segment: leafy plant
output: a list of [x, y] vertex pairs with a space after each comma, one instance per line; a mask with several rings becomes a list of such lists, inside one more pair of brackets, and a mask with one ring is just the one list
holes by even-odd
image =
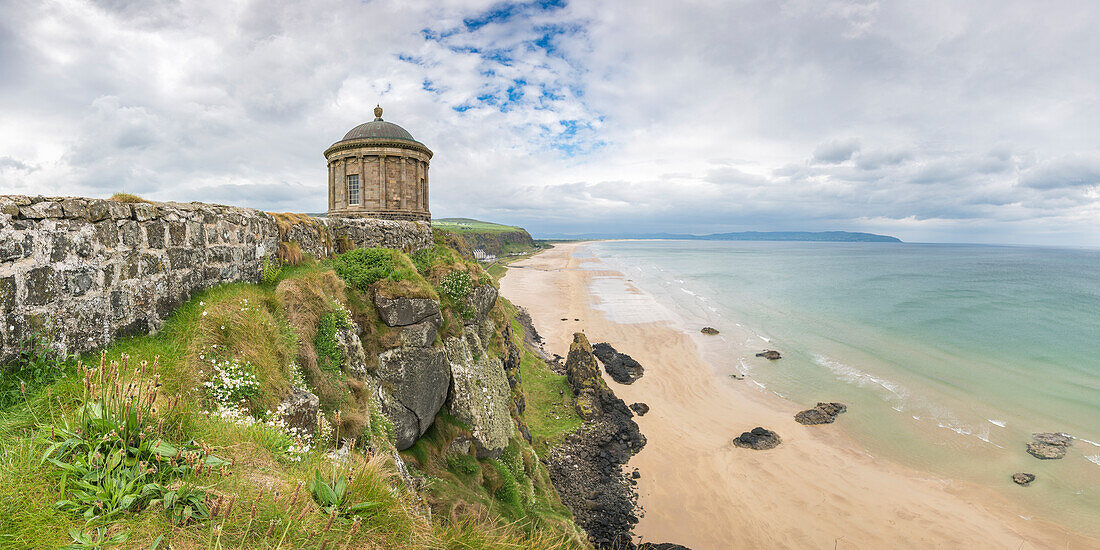
[[274, 285], [282, 271], [283, 265], [279, 258], [273, 259], [269, 254], [263, 258], [261, 269], [261, 279], [263, 284], [269, 286]]
[[75, 528], [69, 528], [69, 535], [73, 542], [66, 546], [62, 547], [62, 550], [97, 550], [121, 545], [128, 541], [129, 537], [128, 533], [122, 532], [109, 536], [107, 534], [107, 527], [96, 527], [93, 537], [93, 531], [85, 532]]
[[355, 515], [364, 515], [380, 504], [376, 502], [363, 502], [349, 505], [347, 491], [352, 479], [351, 474], [338, 476], [331, 483], [322, 477], [320, 470], [316, 470], [313, 479], [309, 481], [308, 486], [313, 499], [325, 514], [331, 514], [335, 511], [340, 515], [347, 517]]
[[440, 280], [439, 289], [444, 295], [458, 303], [463, 302], [472, 290], [472, 285], [470, 275], [464, 271], [452, 271], [446, 275]]
[[381, 248], [361, 248], [348, 251], [335, 257], [332, 264], [338, 275], [350, 285], [362, 292], [366, 292], [372, 284], [391, 275], [395, 269], [394, 251]]
[[171, 518], [174, 525], [186, 524], [191, 519], [206, 519], [210, 518], [210, 512], [205, 503], [207, 496], [205, 492], [188, 483], [176, 488], [172, 489], [158, 483], [145, 484], [142, 490], [142, 496], [149, 499], [149, 505], [162, 505], [167, 515]]
[[198, 475], [228, 466], [228, 462], [211, 454], [207, 448], [197, 444], [173, 445], [162, 437], [164, 418], [171, 418], [180, 398], [170, 400], [161, 411], [157, 409], [160, 384], [156, 359], [151, 367], [145, 362], [131, 372], [127, 356], [123, 356], [123, 363], [106, 364], [104, 356], [98, 369], [77, 366], [84, 375], [84, 395], [77, 409], [74, 426], [65, 417], [64, 428], [51, 430], [51, 439], [55, 440], [42, 457], [42, 462], [48, 461], [62, 470], [61, 499], [56, 502], [57, 509], [79, 514], [88, 519], [109, 519], [128, 511], [138, 511], [144, 508], [152, 497], [161, 496], [149, 485], [160, 486], [184, 475]]

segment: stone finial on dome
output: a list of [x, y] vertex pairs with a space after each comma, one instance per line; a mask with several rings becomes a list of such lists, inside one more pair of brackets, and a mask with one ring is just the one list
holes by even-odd
[[376, 119], [374, 120], [382, 120], [381, 116], [383, 111], [379, 104], [374, 108], [374, 112]]

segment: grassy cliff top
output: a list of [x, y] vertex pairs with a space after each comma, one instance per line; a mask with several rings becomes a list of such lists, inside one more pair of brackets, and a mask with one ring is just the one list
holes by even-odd
[[432, 220], [433, 227], [460, 233], [469, 232], [509, 232], [524, 231], [522, 227], [506, 225], [466, 218], [441, 218]]

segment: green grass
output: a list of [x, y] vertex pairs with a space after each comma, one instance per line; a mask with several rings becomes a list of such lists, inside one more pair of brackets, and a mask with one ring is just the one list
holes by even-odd
[[[481, 461], [470, 455], [448, 454], [447, 445], [456, 434], [469, 434], [469, 428], [443, 411], [435, 427], [405, 455], [428, 484], [429, 500], [441, 513], [430, 516], [417, 511], [419, 498], [404, 486], [386, 452], [367, 457], [355, 450], [345, 472], [353, 477], [347, 488], [347, 503], [372, 502], [368, 517], [357, 527], [353, 518], [336, 517], [327, 529], [328, 517], [315, 507], [304, 486], [319, 471], [330, 479], [335, 475], [325, 447], [316, 447], [304, 454], [289, 451], [296, 442], [280, 430], [258, 422], [233, 423], [205, 412], [210, 405], [202, 385], [208, 376], [207, 353], [249, 362], [263, 383], [263, 391], [250, 405], [252, 412], [263, 417], [291, 383], [287, 364], [301, 359], [304, 348], [313, 342], [319, 317], [332, 309], [332, 300], [342, 300], [363, 329], [364, 344], [374, 355], [392, 335], [379, 327], [369, 299], [356, 290], [344, 288], [325, 263], [306, 259], [302, 264], [284, 267], [275, 280], [263, 285], [236, 283], [205, 290], [175, 310], [156, 334], [119, 340], [104, 350], [106, 361], [119, 361], [123, 355], [159, 362], [163, 395], [180, 397], [180, 404], [161, 434], [175, 443], [200, 442], [233, 465], [222, 475], [183, 478], [214, 497], [237, 498], [230, 517], [191, 521], [176, 526], [162, 506], [154, 504], [109, 521], [91, 520], [55, 508], [62, 488], [62, 469], [41, 459], [57, 433], [71, 421], [83, 398], [82, 380], [72, 363], [62, 366], [0, 410], [0, 548], [56, 548], [70, 543], [70, 529], [94, 535], [101, 526], [107, 536], [126, 534], [125, 548], [146, 548], [162, 536], [161, 548], [274, 548], [282, 538], [282, 548], [318, 548], [324, 539], [329, 548], [489, 549], [494, 548], [553, 550], [590, 547], [581, 539], [537, 459], [536, 450], [516, 436], [500, 461]], [[523, 366], [530, 416], [539, 416], [562, 382], [527, 356]], [[393, 432], [378, 411], [346, 399], [341, 429], [357, 425], [356, 435], [378, 442]], [[531, 423], [539, 444], [566, 430], [569, 423], [556, 418], [554, 423]], [[419, 285], [429, 285], [406, 255], [394, 255], [396, 267], [415, 274]], [[99, 365], [100, 356], [94, 352], [81, 358], [86, 364]], [[295, 506], [288, 504], [299, 483], [303, 484]]]

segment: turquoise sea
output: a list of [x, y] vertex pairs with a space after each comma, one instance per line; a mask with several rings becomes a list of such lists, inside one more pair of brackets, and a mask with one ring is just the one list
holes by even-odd
[[[685, 327], [716, 326], [722, 335], [700, 342], [718, 377], [741, 372], [746, 381], [807, 407], [822, 400], [848, 402], [849, 410], [837, 423], [865, 451], [946, 478], [966, 480], [993, 488], [1019, 503], [1024, 517], [1032, 512], [1094, 534], [1100, 527], [1100, 250], [929, 244], [676, 241], [609, 241], [590, 244], [588, 249], [603, 262], [597, 268], [619, 270], [640, 290], [679, 317]], [[1076, 438], [1065, 459], [1041, 461], [1025, 453], [1025, 444], [1036, 431], [1066, 432]], [[1012, 472], [1034, 472], [1039, 479], [1026, 489], [1012, 484]], [[785, 358], [773, 363], [754, 357], [751, 351], [779, 349]]]

